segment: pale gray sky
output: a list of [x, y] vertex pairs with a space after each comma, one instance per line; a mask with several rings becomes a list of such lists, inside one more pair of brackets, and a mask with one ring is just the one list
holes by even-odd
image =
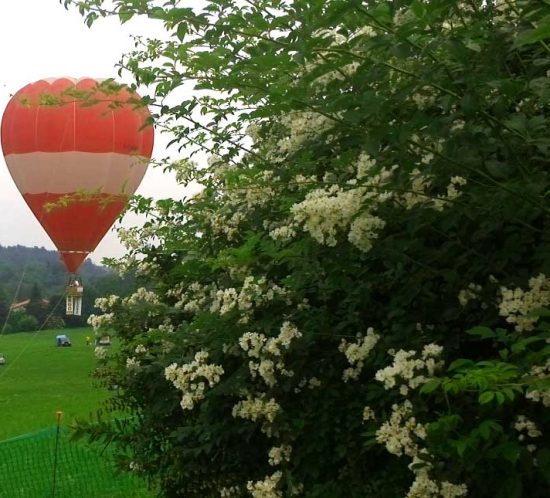
[[[98, 21], [90, 30], [83, 24], [83, 20], [75, 10], [66, 11], [57, 0], [3, 0], [0, 5], [0, 114], [2, 114], [11, 95], [27, 84], [43, 78], [69, 76], [73, 77], [118, 78], [115, 66], [123, 53], [131, 50], [134, 46], [129, 34], [146, 34], [152, 37], [162, 35], [162, 27], [145, 20], [132, 22], [122, 26], [115, 18]], [[21, 197], [10, 176], [2, 156], [0, 156], [0, 245], [12, 245], [43, 246], [49, 249], [56, 249]], [[183, 188], [177, 185], [173, 177], [150, 167], [137, 193], [157, 198], [182, 196]], [[92, 261], [99, 262], [104, 256], [119, 256], [124, 252], [112, 230], [105, 237], [92, 256]], [[164, 147], [168, 140], [156, 133], [153, 157], [159, 158], [166, 155]], [[128, 215], [124, 223], [135, 224], [138, 220]]]

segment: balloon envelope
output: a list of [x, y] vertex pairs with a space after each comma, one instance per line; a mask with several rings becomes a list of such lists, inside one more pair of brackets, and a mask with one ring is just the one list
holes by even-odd
[[154, 133], [147, 108], [139, 105], [139, 97], [126, 88], [112, 83], [104, 83], [88, 78], [77, 80], [62, 78], [50, 80], [41, 80], [26, 86], [14, 95], [6, 107], [1, 123], [1, 139], [4, 156], [12, 178], [30, 208], [56, 246], [68, 270], [74, 274], [89, 253], [93, 251], [122, 211], [144, 176], [153, 146]]

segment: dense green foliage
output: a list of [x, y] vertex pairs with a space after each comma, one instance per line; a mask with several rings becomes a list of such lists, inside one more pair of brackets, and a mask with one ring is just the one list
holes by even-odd
[[199, 182], [203, 191], [190, 199], [155, 202], [138, 198], [133, 208], [150, 216], [144, 227], [122, 233], [130, 251], [122, 266], [135, 265], [150, 289], [123, 300], [112, 295], [98, 303], [106, 315], [91, 319], [95, 327], [114, 326], [122, 342], [121, 354], [105, 356], [97, 372], [106, 383], [119, 385], [111, 407], [135, 410], [140, 422], [129, 427], [100, 424], [87, 428], [93, 438], [117, 438], [128, 450], [127, 466], [159, 482], [167, 497], [442, 497], [544, 497], [550, 484], [549, 418], [550, 316], [549, 163], [550, 5], [542, 1], [483, 1], [207, 0], [202, 7], [184, 8], [179, 1], [64, 0], [65, 5], [78, 4], [89, 25], [102, 15], [117, 14], [124, 23], [139, 14], [164, 23], [166, 40], [137, 39], [136, 48], [121, 64], [150, 89], [158, 127], [167, 126], [180, 147], [209, 152], [208, 167], [184, 160], [171, 164], [181, 182]]

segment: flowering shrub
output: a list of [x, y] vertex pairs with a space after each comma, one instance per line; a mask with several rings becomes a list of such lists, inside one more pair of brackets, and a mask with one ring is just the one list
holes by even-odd
[[[208, 165], [198, 166], [187, 159], [171, 164], [180, 182], [200, 184], [200, 193], [187, 199], [136, 199], [134, 209], [150, 216], [144, 227], [133, 228], [122, 268], [137, 266], [145, 287], [127, 299], [105, 298], [98, 303], [105, 315], [91, 318], [94, 327], [113, 326], [123, 344], [119, 355], [99, 353], [98, 376], [115, 389], [108, 408], [134, 412], [131, 422], [83, 424], [80, 428], [95, 438], [117, 439], [122, 446], [121, 465], [154, 480], [169, 497], [390, 497], [425, 498], [545, 496], [550, 482], [549, 418], [550, 392], [550, 247], [548, 101], [550, 94], [550, 7], [545, 1], [407, 1], [309, 0], [205, 1], [203, 7], [183, 8], [178, 1], [113, 1], [87, 0], [76, 2], [89, 23], [113, 12], [125, 21], [138, 14], [162, 21], [169, 35], [165, 40], [136, 39], [136, 49], [120, 65], [151, 89], [156, 120], [170, 129], [179, 145], [209, 153]], [[175, 99], [169, 97], [185, 83], [202, 91]]]

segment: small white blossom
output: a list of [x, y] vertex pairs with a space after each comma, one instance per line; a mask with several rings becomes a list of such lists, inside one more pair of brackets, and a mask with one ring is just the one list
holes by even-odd
[[531, 438], [536, 438], [542, 436], [542, 432], [537, 428], [536, 424], [528, 419], [523, 415], [518, 415], [514, 427], [519, 433], [526, 432], [527, 436]]
[[96, 358], [101, 360], [106, 358], [107, 356], [107, 350], [105, 347], [99, 346], [94, 349], [94, 353], [96, 357]]
[[268, 476], [263, 480], [255, 482], [251, 481], [248, 481], [247, 488], [253, 498], [282, 498], [284, 494], [277, 488], [282, 477], [282, 472], [278, 471], [270, 476]]
[[247, 399], [239, 401], [233, 408], [232, 415], [236, 418], [242, 418], [254, 421], [265, 419], [270, 422], [273, 422], [281, 409], [280, 405], [272, 398], [268, 400], [264, 398], [260, 397], [253, 398], [249, 396]]
[[269, 452], [269, 464], [272, 466], [276, 466], [281, 464], [281, 463], [290, 461], [290, 456], [292, 452], [292, 447], [289, 445], [282, 445], [278, 447], [272, 447]]
[[339, 351], [344, 353], [351, 367], [345, 370], [343, 374], [343, 378], [344, 382], [348, 382], [350, 379], [357, 380], [364, 366], [364, 361], [368, 356], [380, 338], [379, 334], [375, 334], [373, 328], [369, 327], [365, 336], [361, 334], [357, 334], [357, 342], [349, 343], [344, 339], [341, 342], [339, 346]]
[[189, 363], [179, 366], [174, 363], [165, 368], [165, 378], [169, 381], [179, 390], [183, 393], [181, 404], [182, 410], [189, 410], [193, 409], [196, 403], [204, 398], [207, 385], [211, 388], [220, 382], [224, 370], [222, 366], [206, 363], [209, 357], [208, 352], [201, 350], [195, 354], [194, 360]]
[[499, 307], [499, 314], [504, 317], [508, 323], [513, 324], [517, 332], [532, 331], [539, 317], [531, 316], [531, 312], [539, 308], [550, 305], [550, 279], [543, 274], [536, 276], [529, 280], [529, 290], [524, 292], [521, 288], [511, 289], [504, 287], [500, 289], [502, 297]]
[[375, 413], [373, 409], [368, 406], [365, 406], [363, 412], [363, 421], [374, 420], [375, 418]]

